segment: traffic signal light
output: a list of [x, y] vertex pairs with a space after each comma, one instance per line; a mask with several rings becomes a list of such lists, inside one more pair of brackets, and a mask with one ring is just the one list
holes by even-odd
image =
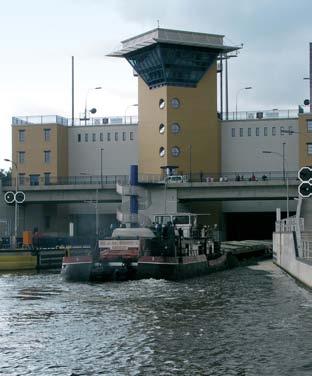
[[299, 186], [298, 187], [298, 194], [304, 198], [309, 198], [312, 194], [312, 169], [309, 167], [302, 167], [298, 172], [298, 178], [299, 178], [301, 182]]

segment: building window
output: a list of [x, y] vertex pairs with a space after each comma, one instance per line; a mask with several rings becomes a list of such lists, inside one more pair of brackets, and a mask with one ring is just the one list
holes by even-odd
[[50, 141], [51, 133], [51, 129], [44, 129], [44, 141]]
[[20, 151], [19, 153], [18, 151], [18, 160], [19, 164], [21, 164], [25, 163], [25, 153], [24, 151]]
[[307, 120], [307, 132], [312, 132], [312, 120]]
[[34, 175], [30, 175], [30, 185], [34, 186], [35, 185], [39, 185], [39, 179], [40, 175], [38, 174]]
[[243, 137], [243, 128], [240, 128], [240, 137]]
[[272, 136], [276, 136], [276, 127], [272, 127]]
[[134, 140], [134, 133], [132, 132], [130, 132], [130, 139], [131, 141]]
[[111, 141], [111, 134], [109, 133], [107, 133], [107, 141]]
[[100, 133], [100, 142], [103, 142], [103, 133]]
[[235, 128], [232, 128], [231, 131], [232, 137], [235, 137]]
[[266, 127], [264, 127], [264, 136], [268, 136], [268, 128]]
[[126, 141], [126, 132], [122, 132], [122, 140], [125, 141]]
[[44, 151], [44, 163], [50, 163], [51, 159], [51, 151]]
[[312, 143], [307, 143], [307, 153], [308, 155], [312, 155]]
[[251, 135], [251, 128], [248, 128], [248, 137], [252, 136]]
[[19, 173], [19, 185], [25, 185], [25, 173]]
[[165, 130], [165, 126], [162, 122], [159, 126], [159, 132], [160, 134], [164, 134]]
[[51, 173], [44, 173], [44, 183], [45, 185], [49, 185], [50, 183], [50, 181]]
[[293, 128], [294, 127], [290, 126], [288, 128], [288, 134], [291, 135], [294, 133]]
[[114, 137], [115, 141], [118, 141], [118, 132], [115, 132]]
[[25, 130], [19, 130], [18, 133], [19, 142], [24, 143], [25, 141]]
[[160, 157], [164, 157], [165, 155], [165, 148], [164, 147], [160, 147], [159, 152]]
[[280, 135], [284, 135], [284, 127], [282, 127], [284, 126], [280, 127]]
[[173, 148], [172, 146], [171, 153], [173, 157], [178, 157], [180, 154], [180, 148], [178, 146], [174, 146]]
[[94, 133], [92, 133], [92, 142], [96, 142], [96, 134]]
[[256, 127], [256, 136], [259, 136], [260, 132], [259, 134], [259, 127]]
[[88, 133], [87, 133], [83, 136], [85, 136], [85, 142], [88, 142]]
[[81, 134], [78, 134], [77, 137], [78, 143], [82, 142], [81, 141]]

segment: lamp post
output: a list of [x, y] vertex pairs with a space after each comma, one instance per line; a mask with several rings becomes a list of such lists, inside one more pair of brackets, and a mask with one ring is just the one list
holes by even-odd
[[[95, 202], [94, 200], [88, 200], [84, 201], [85, 203], [94, 204], [95, 204], [95, 230], [96, 240], [98, 240], [99, 234], [99, 218], [98, 201], [98, 188], [96, 188]], [[84, 173], [83, 172], [79, 174], [85, 176], [90, 174]]]
[[131, 107], [138, 107], [138, 106], [137, 102], [136, 104], [132, 104], [127, 106], [125, 110], [124, 117], [124, 122], [126, 125], [126, 118], [127, 110]]
[[244, 90], [249, 90], [253, 88], [250, 86], [247, 87], [244, 87], [238, 90], [236, 94], [236, 112], [235, 110], [236, 117], [235, 115], [236, 119], [237, 121], [238, 105], [238, 96], [240, 92]]
[[92, 90], [99, 90], [103, 88], [100, 85], [99, 87], [89, 88], [87, 91], [85, 99], [85, 103], [84, 116], [85, 125], [87, 125], [87, 120], [90, 120], [87, 117], [87, 103], [89, 92]]
[[102, 147], [100, 150], [100, 165], [101, 181], [101, 187], [103, 190], [103, 153], [104, 149]]
[[[13, 247], [16, 247], [17, 243], [18, 225], [18, 204], [16, 199], [15, 197], [14, 223], [14, 230]], [[19, 192], [18, 191], [18, 167], [16, 162], [12, 160], [6, 158], [4, 161], [12, 163], [14, 166], [16, 170], [15, 185], [15, 193]]]
[[[287, 165], [287, 161], [285, 155], [285, 143], [286, 145], [285, 141], [283, 144], [283, 148], [282, 153], [267, 150], [263, 150], [262, 153], [267, 154], [273, 154], [277, 155], [282, 158], [283, 168], [283, 178], [285, 184], [286, 182], [286, 202], [287, 218], [289, 218], [289, 184], [287, 172], [285, 168], [285, 165]], [[288, 171], [288, 166], [287, 169]]]

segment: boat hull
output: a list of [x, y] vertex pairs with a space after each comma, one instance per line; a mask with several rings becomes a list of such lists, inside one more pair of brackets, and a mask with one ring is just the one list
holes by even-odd
[[226, 268], [226, 257], [220, 256], [220, 260], [215, 260], [214, 264], [210, 266], [205, 255], [199, 255], [195, 256], [169, 257], [160, 256], [158, 257], [148, 256], [144, 256], [139, 259], [138, 263], [137, 278], [141, 279], [144, 278], [164, 279], [171, 280], [178, 280], [196, 277], [208, 274], [214, 271], [221, 270]]
[[91, 277], [91, 272], [93, 264], [91, 256], [79, 256], [75, 257], [64, 257], [62, 265], [61, 274], [62, 279], [69, 282], [85, 282], [90, 281]]

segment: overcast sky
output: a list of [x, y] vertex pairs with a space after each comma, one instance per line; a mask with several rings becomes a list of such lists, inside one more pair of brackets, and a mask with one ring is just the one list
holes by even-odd
[[[262, 110], [276, 108], [290, 109], [297, 108], [309, 94], [308, 81], [302, 80], [309, 75], [309, 43], [312, 39], [311, 24], [312, 4], [311, 0], [197, 0], [43, 0], [0, 0], [1, 67], [0, 72], [0, 117], [1, 131], [0, 168], [9, 168], [8, 163], [3, 162], [3, 158], [11, 158], [11, 116], [57, 114], [70, 118], [71, 110], [71, 56], [75, 56], [75, 99], [76, 118], [83, 110], [87, 89], [102, 85], [102, 90], [89, 92], [88, 105], [97, 108], [99, 116], [123, 115], [128, 106], [137, 102], [137, 80], [133, 77], [130, 65], [124, 59], [108, 58], [106, 54], [120, 47], [120, 41], [157, 27], [157, 19], [160, 23], [160, 27], [219, 34], [225, 35], [225, 44], [245, 45], [237, 58], [231, 60], [229, 68], [229, 83], [230, 111], [235, 110], [235, 97], [238, 90], [245, 86], [253, 86], [252, 90], [241, 93], [239, 97], [239, 110]], [[127, 110], [127, 115], [134, 114], [138, 110], [134, 107]]]

